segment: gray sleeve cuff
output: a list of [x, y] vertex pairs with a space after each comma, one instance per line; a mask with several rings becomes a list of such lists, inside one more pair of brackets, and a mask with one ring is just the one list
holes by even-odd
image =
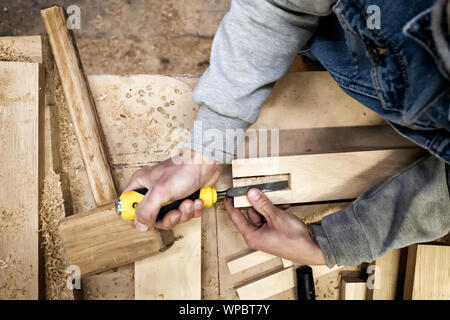
[[244, 141], [245, 131], [251, 124], [247, 122], [236, 118], [231, 118], [220, 114], [212, 110], [205, 105], [201, 105], [194, 123], [194, 126], [190, 134], [190, 138], [189, 147], [193, 150], [209, 157], [220, 163], [231, 163], [240, 145]]
[[340, 266], [346, 266], [358, 264], [362, 261], [371, 262], [373, 258], [368, 240], [363, 228], [353, 210], [353, 204], [336, 213], [329, 215], [322, 219], [321, 225], [312, 225], [313, 232], [325, 258], [327, 266], [331, 268], [337, 264]]

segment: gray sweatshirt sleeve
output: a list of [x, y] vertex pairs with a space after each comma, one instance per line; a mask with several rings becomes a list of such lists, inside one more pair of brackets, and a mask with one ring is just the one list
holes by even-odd
[[419, 160], [405, 170], [385, 182], [368, 190], [346, 208], [322, 219], [321, 225], [313, 225], [313, 232], [329, 266], [357, 265], [363, 262], [370, 262], [383, 255], [393, 249], [401, 248], [416, 243], [431, 241], [448, 234], [450, 230], [450, 197], [449, 193], [450, 175], [449, 165], [429, 154]]
[[[239, 130], [244, 131], [258, 118], [262, 105], [270, 93], [274, 83], [286, 73], [298, 52], [312, 36], [318, 25], [319, 17], [331, 13], [331, 5], [337, 0], [233, 0], [229, 11], [221, 23], [214, 39], [211, 53], [210, 66], [203, 75], [194, 93], [194, 100], [200, 107], [191, 135], [190, 145], [191, 149], [209, 156], [219, 162], [230, 163], [236, 153], [237, 145], [233, 133]], [[225, 136], [231, 141], [226, 142]]]

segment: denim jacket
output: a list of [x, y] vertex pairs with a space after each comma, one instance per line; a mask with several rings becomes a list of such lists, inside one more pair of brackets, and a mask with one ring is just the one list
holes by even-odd
[[[450, 39], [447, 25], [446, 12], [443, 8], [444, 1], [426, 0], [412, 1], [352, 0], [341, 0], [333, 8], [334, 14], [323, 19], [310, 47], [311, 51], [330, 73], [344, 91], [388, 120], [398, 132], [450, 164], [450, 55], [444, 55], [450, 46]], [[375, 4], [379, 9], [379, 28], [369, 29], [368, 24], [370, 17], [367, 8]], [[444, 41], [436, 41], [441, 36]]]
[[[430, 241], [446, 235], [450, 229], [449, 164], [450, 160], [449, 83], [450, 64], [448, 18], [450, 0], [265, 0], [233, 0], [230, 11], [224, 18], [214, 38], [209, 69], [202, 75], [194, 94], [194, 101], [200, 105], [196, 123], [201, 123], [201, 129], [194, 127], [190, 147], [221, 162], [230, 162], [236, 150], [229, 147], [227, 143], [212, 144], [207, 134], [197, 134], [212, 128], [226, 137], [225, 129], [245, 129], [257, 120], [259, 113], [275, 82], [286, 73], [298, 53], [304, 48], [327, 69], [344, 91], [386, 118], [396, 130], [434, 154], [426, 156], [385, 182], [375, 186], [365, 192], [348, 207], [322, 219], [321, 224], [311, 227], [328, 265], [353, 265], [371, 261], [393, 249], [407, 246], [414, 243]], [[367, 23], [370, 18], [369, 6], [380, 9], [380, 29], [367, 28]]]

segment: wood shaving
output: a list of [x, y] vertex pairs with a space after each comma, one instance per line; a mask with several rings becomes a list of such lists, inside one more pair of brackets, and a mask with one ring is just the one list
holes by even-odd
[[67, 273], [66, 272], [68, 265], [65, 258], [62, 241], [58, 233], [59, 223], [61, 219], [65, 217], [64, 203], [61, 188], [60, 176], [51, 170], [44, 180], [44, 187], [42, 195], [42, 199], [40, 209], [40, 229], [42, 241], [41, 245], [44, 251], [45, 267], [46, 298], [50, 300], [65, 300], [73, 298], [73, 294], [66, 286]]
[[30, 58], [24, 56], [13, 47], [11, 47], [8, 43], [2, 42], [0, 40], [0, 61], [5, 61], [26, 62], [31, 62]]

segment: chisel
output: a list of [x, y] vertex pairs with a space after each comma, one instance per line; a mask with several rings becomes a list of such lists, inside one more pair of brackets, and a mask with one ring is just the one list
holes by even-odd
[[[263, 192], [271, 192], [286, 189], [290, 186], [288, 180], [282, 180], [284, 181], [279, 181], [255, 185], [231, 188], [227, 190], [218, 192], [214, 187], [204, 187], [191, 195], [182, 199], [170, 202], [161, 207], [157, 217], [157, 221], [161, 219], [170, 211], [178, 208], [183, 201], [188, 199], [193, 200], [199, 199], [203, 200], [205, 209], [210, 207], [217, 202], [218, 198], [227, 196], [230, 197], [234, 197], [246, 195], [250, 189], [255, 188]], [[116, 203], [117, 210], [117, 214], [121, 216], [123, 220], [134, 220], [135, 214], [135, 210], [140, 201], [142, 201], [148, 190], [144, 188], [124, 193], [120, 196]]]

